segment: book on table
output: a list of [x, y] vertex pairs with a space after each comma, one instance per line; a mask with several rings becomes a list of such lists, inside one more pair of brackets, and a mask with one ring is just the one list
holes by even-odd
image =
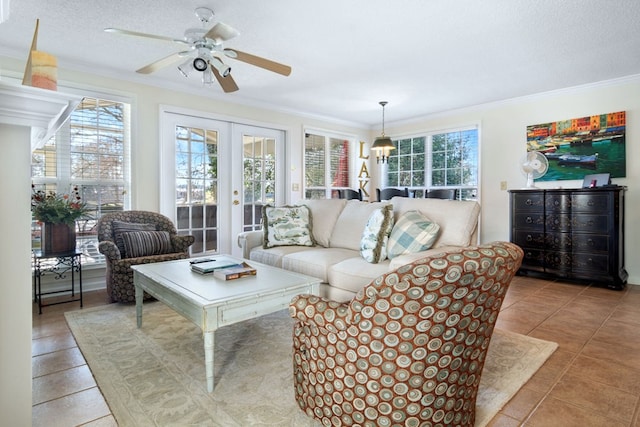
[[221, 256], [213, 256], [215, 257], [190, 261], [191, 266], [191, 270], [197, 273], [202, 274], [209, 274], [214, 272], [220, 269], [232, 267], [238, 267], [243, 265], [243, 261], [229, 257]]
[[239, 265], [215, 270], [213, 274], [217, 278], [223, 280], [230, 280], [237, 279], [243, 277], [256, 275], [256, 269], [244, 262]]

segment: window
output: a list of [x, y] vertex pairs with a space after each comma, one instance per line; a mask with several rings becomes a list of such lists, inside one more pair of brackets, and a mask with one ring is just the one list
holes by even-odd
[[414, 192], [415, 197], [423, 197], [429, 189], [457, 189], [458, 199], [476, 199], [478, 187], [478, 128], [471, 128], [400, 139], [395, 141], [397, 148], [396, 153], [392, 152], [388, 163], [387, 186], [396, 187], [407, 187]]
[[[83, 252], [83, 265], [105, 262], [98, 250], [96, 222], [104, 212], [123, 210], [129, 203], [129, 154], [130, 132], [129, 124], [130, 104], [94, 98], [84, 98], [61, 129], [41, 148], [32, 152], [31, 171], [32, 182], [37, 190], [70, 193], [72, 187], [77, 186], [82, 199], [89, 207], [91, 213], [85, 218], [76, 222], [77, 248]], [[37, 249], [40, 245], [40, 225], [34, 222], [32, 229], [32, 248]]]
[[305, 198], [310, 199], [337, 198], [338, 194], [337, 189], [350, 188], [350, 159], [349, 155], [352, 141], [346, 138], [333, 137], [328, 135], [324, 135], [320, 132], [305, 133]]

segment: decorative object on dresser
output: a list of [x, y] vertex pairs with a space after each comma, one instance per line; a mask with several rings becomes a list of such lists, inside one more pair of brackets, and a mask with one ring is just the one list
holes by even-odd
[[546, 189], [510, 190], [511, 225], [510, 230], [510, 240], [523, 248], [525, 253], [520, 272], [597, 284], [619, 290], [624, 289], [628, 275], [625, 269], [624, 242], [624, 194], [627, 187], [614, 185], [605, 187], [572, 189]]

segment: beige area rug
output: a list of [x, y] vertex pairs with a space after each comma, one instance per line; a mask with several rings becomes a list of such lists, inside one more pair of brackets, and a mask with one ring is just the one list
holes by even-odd
[[[294, 401], [292, 371], [292, 320], [286, 310], [219, 329], [215, 335], [215, 391], [209, 395], [206, 390], [203, 341], [200, 329], [159, 302], [149, 302], [144, 305], [142, 329], [136, 329], [135, 306], [115, 304], [65, 313], [68, 324], [119, 426], [268, 426], [315, 427], [321, 424], [306, 417]], [[492, 339], [482, 378], [477, 404], [476, 426], [485, 426], [556, 349], [557, 344], [497, 329]]]

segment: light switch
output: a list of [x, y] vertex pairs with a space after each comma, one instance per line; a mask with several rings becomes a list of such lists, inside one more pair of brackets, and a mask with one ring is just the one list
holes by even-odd
[[300, 187], [299, 189], [299, 184], [297, 183], [293, 183], [292, 186], [292, 191], [299, 191]]

